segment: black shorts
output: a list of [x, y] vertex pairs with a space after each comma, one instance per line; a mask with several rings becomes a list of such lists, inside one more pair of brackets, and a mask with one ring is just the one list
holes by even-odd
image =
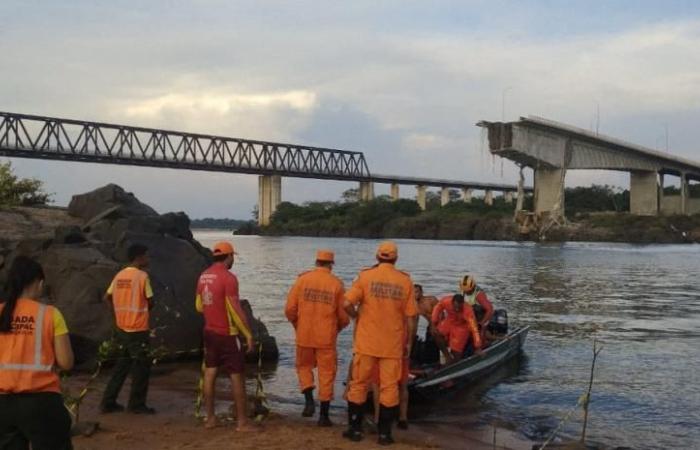
[[220, 368], [229, 374], [242, 374], [244, 371], [245, 354], [242, 343], [238, 336], [222, 335], [208, 331], [204, 331], [205, 368]]
[[71, 435], [71, 419], [63, 404], [63, 400], [61, 394], [50, 392], [41, 392], [38, 393], [0, 394], [0, 449], [18, 449], [29, 448], [30, 442], [34, 450], [72, 450]]

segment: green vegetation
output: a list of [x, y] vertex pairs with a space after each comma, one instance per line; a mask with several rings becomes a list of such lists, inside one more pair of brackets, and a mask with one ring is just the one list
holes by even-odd
[[44, 205], [50, 202], [51, 194], [46, 193], [43, 189], [43, 182], [37, 179], [25, 178], [19, 178], [14, 173], [10, 162], [0, 163], [0, 206], [29, 206]]
[[609, 211], [622, 212], [629, 211], [630, 199], [630, 195], [629, 190], [620, 190], [608, 185], [594, 185], [587, 187], [565, 188], [565, 209], [567, 217], [575, 217], [580, 214], [585, 213]]
[[250, 221], [245, 220], [214, 218], [206, 218], [202, 219], [191, 219], [191, 227], [198, 229], [213, 229], [236, 230], [248, 225]]

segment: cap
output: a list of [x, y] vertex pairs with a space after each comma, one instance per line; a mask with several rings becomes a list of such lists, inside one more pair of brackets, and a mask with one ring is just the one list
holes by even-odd
[[215, 244], [212, 251], [213, 251], [214, 256], [234, 254], [237, 254], [234, 249], [233, 245], [227, 241], [222, 241]]
[[330, 250], [326, 249], [319, 249], [316, 253], [316, 260], [322, 262], [327, 262], [334, 263], [334, 252]]
[[459, 284], [460, 289], [464, 292], [466, 291], [470, 291], [474, 288], [476, 284], [474, 276], [467, 274], [468, 275], [464, 275], [464, 276]]
[[398, 251], [397, 247], [395, 243], [391, 241], [385, 241], [380, 243], [377, 249], [376, 256], [378, 259], [389, 260], [395, 260], [398, 256]]

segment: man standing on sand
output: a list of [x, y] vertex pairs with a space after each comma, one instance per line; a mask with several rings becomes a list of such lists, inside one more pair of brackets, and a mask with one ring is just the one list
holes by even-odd
[[117, 403], [117, 398], [128, 373], [132, 373], [132, 384], [127, 408], [128, 412], [139, 414], [154, 414], [155, 410], [146, 405], [151, 363], [150, 352], [149, 311], [152, 307], [153, 292], [148, 275], [145, 271], [149, 264], [148, 248], [140, 244], [132, 244], [127, 251], [129, 265], [115, 276], [105, 295], [105, 300], [113, 306], [116, 322], [114, 341], [118, 348], [117, 361], [112, 376], [105, 389], [101, 403], [101, 413], [120, 412], [124, 410], [123, 406]]
[[401, 378], [402, 358], [409, 355], [415, 333], [417, 312], [411, 278], [408, 274], [397, 270], [394, 266], [398, 258], [398, 250], [395, 243], [387, 241], [380, 244], [376, 253], [378, 264], [359, 273], [350, 290], [346, 293], [344, 305], [347, 313], [352, 317], [357, 317], [354, 344], [354, 355], [352, 363], [352, 374], [347, 395], [348, 401], [349, 428], [342, 435], [353, 441], [360, 441], [362, 437], [363, 408], [375, 365], [379, 368], [379, 392], [380, 403], [378, 423], [378, 444], [388, 445], [394, 442], [391, 433], [391, 429], [399, 402], [399, 383]]
[[253, 336], [245, 314], [240, 305], [238, 283], [237, 277], [230, 270], [234, 262], [234, 246], [228, 242], [218, 242], [213, 249], [214, 263], [200, 275], [197, 288], [196, 310], [204, 315], [204, 350], [205, 358], [204, 397], [207, 414], [205, 428], [213, 428], [217, 426], [215, 411], [215, 383], [219, 367], [229, 375], [232, 384], [237, 416], [237, 431], [249, 431], [253, 428], [248, 423], [244, 371], [245, 354], [241, 337], [245, 338], [248, 353], [254, 350]]
[[285, 315], [295, 328], [296, 336], [296, 367], [302, 393], [305, 397], [305, 405], [302, 416], [307, 417], [313, 416], [315, 408], [313, 397], [314, 382], [313, 368], [318, 367], [320, 411], [318, 426], [332, 426], [329, 416], [330, 401], [333, 397], [333, 390], [337, 369], [337, 359], [336, 340], [338, 332], [348, 325], [349, 319], [343, 307], [344, 295], [343, 282], [332, 273], [334, 254], [331, 250], [319, 250], [316, 254], [316, 268], [301, 274], [290, 290], [285, 309]]

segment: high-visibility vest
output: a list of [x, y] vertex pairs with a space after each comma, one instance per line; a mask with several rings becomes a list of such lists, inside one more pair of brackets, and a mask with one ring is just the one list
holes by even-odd
[[477, 287], [475, 287], [472, 293], [473, 294], [467, 295], [466, 292], [464, 296], [465, 300], [465, 303], [472, 306], [476, 305], [478, 303], [476, 299], [477, 295], [482, 291]]
[[19, 299], [15, 307], [12, 320], [11, 331], [7, 333], [0, 333], [0, 393], [47, 392], [55, 392], [60, 393], [59, 378], [57, 374], [53, 369], [55, 362], [54, 339], [54, 308], [39, 302], [27, 299]]
[[117, 327], [127, 332], [146, 331], [149, 329], [149, 317], [148, 300], [145, 293], [148, 276], [146, 272], [132, 267], [128, 267], [119, 272], [114, 278], [111, 291]]

